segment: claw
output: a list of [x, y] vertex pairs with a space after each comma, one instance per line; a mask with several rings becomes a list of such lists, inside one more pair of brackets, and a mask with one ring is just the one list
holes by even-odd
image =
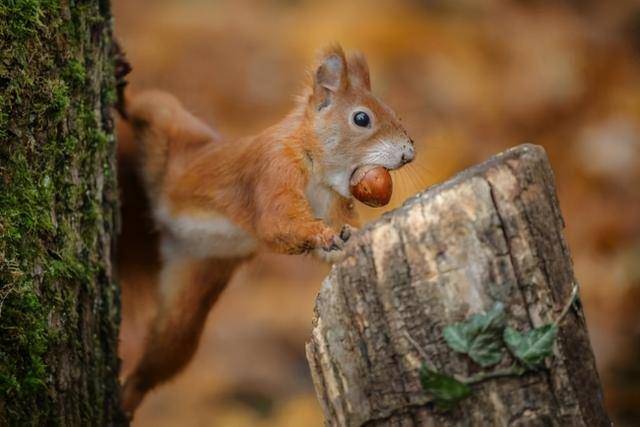
[[332, 243], [332, 244], [328, 249], [328, 251], [333, 251], [340, 250], [340, 246], [336, 243]]
[[348, 225], [344, 225], [341, 230], [340, 233], [340, 237], [344, 242], [348, 241], [351, 236], [352, 232], [352, 228]]

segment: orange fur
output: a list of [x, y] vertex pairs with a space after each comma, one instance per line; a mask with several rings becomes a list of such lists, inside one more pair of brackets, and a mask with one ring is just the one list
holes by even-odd
[[[164, 287], [161, 304], [148, 338], [147, 346], [141, 360], [134, 371], [127, 379], [123, 388], [123, 408], [127, 413], [132, 414], [148, 390], [172, 377], [184, 367], [194, 354], [208, 313], [211, 307], [225, 287], [233, 272], [242, 260], [238, 259], [230, 260], [205, 259], [201, 260], [183, 259], [170, 260], [164, 267], [161, 282]], [[174, 282], [182, 286], [171, 287]]]
[[[362, 164], [379, 164], [392, 170], [413, 159], [413, 145], [392, 110], [371, 94], [368, 68], [362, 55], [346, 57], [340, 46], [331, 46], [323, 52], [307, 86], [293, 111], [281, 121], [258, 135], [235, 141], [223, 140], [205, 124], [185, 110], [176, 98], [156, 90], [134, 95], [126, 94], [125, 112], [139, 141], [142, 174], [162, 239], [162, 254], [164, 259], [162, 304], [148, 340], [142, 360], [124, 385], [123, 406], [132, 413], [148, 390], [177, 373], [192, 357], [208, 311], [241, 259], [250, 257], [261, 247], [276, 252], [294, 254], [312, 251], [324, 259], [335, 260], [349, 233], [340, 230], [345, 226], [358, 224], [348, 187], [351, 173]], [[369, 127], [356, 126], [353, 114], [365, 111], [372, 119]]]

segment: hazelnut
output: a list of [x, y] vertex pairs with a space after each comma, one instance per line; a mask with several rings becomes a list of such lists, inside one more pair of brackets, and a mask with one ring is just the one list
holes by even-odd
[[389, 201], [392, 195], [393, 185], [391, 177], [387, 169], [381, 166], [367, 165], [356, 169], [350, 179], [350, 189], [351, 193], [356, 199], [369, 206], [374, 207], [380, 207], [386, 205]]

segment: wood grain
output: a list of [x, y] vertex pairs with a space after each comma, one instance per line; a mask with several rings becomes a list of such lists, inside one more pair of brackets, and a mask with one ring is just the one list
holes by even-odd
[[[582, 311], [577, 303], [561, 324], [552, 359], [547, 360], [547, 369], [517, 377], [495, 379], [473, 386], [474, 393], [447, 413], [436, 410], [420, 384], [418, 374], [422, 358], [407, 337], [407, 333], [427, 353], [430, 364], [442, 372], [466, 376], [476, 374], [480, 368], [463, 355], [455, 353], [445, 344], [441, 331], [447, 325], [491, 308], [497, 300], [505, 304], [509, 326], [526, 330], [554, 320], [569, 297], [575, 279], [571, 259], [562, 231], [564, 226], [555, 190], [553, 173], [543, 148], [524, 144], [499, 155], [411, 198], [404, 205], [361, 230], [347, 246], [345, 258], [333, 267], [317, 298], [312, 336], [307, 345], [307, 357], [327, 426], [497, 425], [556, 425], [597, 426], [610, 424], [602, 403], [602, 392]], [[512, 360], [506, 356], [496, 369], [510, 366]]]

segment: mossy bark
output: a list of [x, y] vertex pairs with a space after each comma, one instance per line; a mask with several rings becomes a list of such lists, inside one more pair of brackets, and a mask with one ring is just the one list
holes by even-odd
[[0, 425], [111, 425], [124, 423], [119, 411], [117, 342], [119, 319], [119, 292], [114, 280], [111, 261], [118, 216], [116, 179], [114, 158], [115, 144], [110, 107], [114, 100], [114, 89], [111, 18], [108, 0], [3, 0], [0, 4]]

